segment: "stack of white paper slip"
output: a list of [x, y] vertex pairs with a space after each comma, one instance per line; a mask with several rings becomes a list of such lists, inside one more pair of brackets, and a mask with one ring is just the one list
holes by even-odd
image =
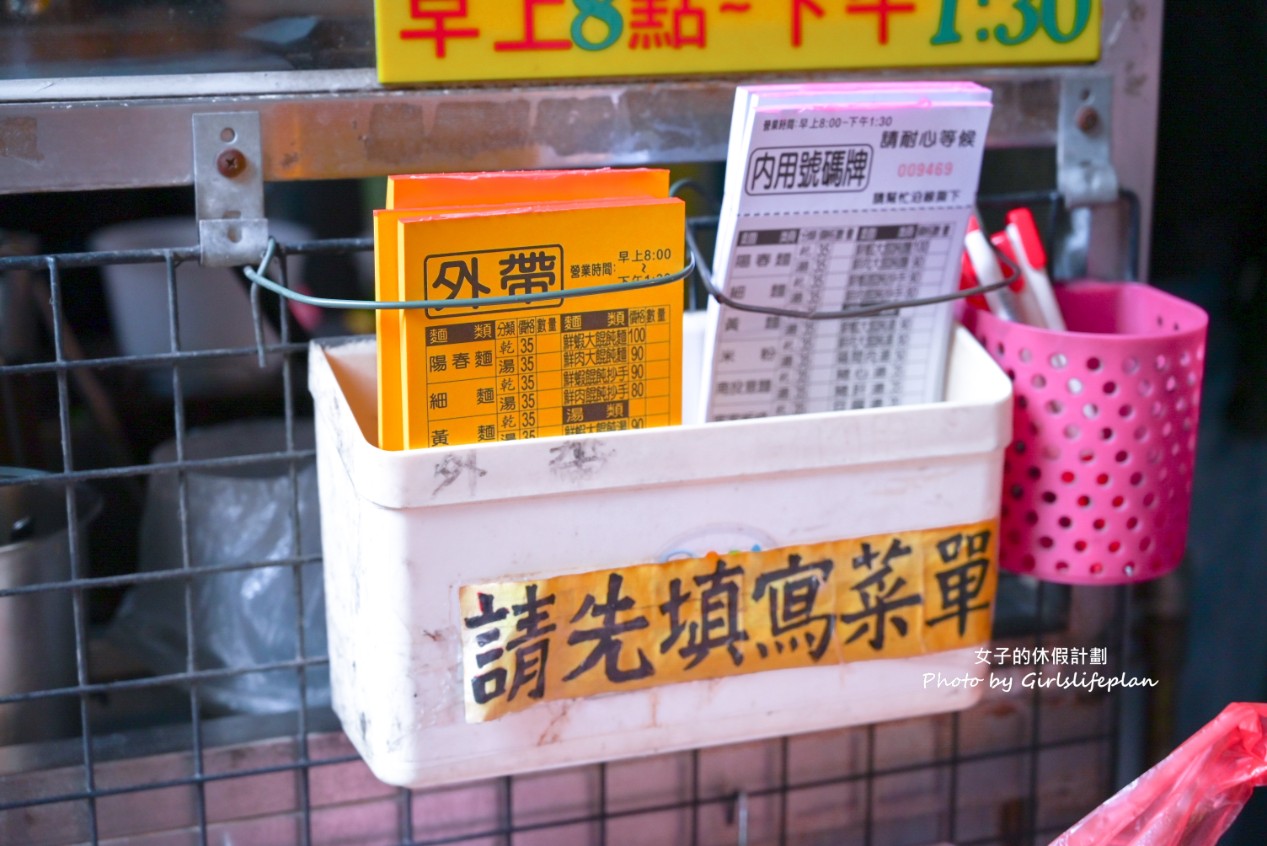
[[[989, 89], [960, 81], [741, 86], [736, 93], [724, 197], [713, 264], [714, 281], [728, 297], [748, 305], [804, 312], [826, 312], [952, 293], [957, 290], [964, 233], [975, 198], [991, 108]], [[951, 304], [907, 308], [865, 318], [812, 320], [745, 311], [711, 301], [704, 355], [703, 419], [722, 420], [929, 402], [941, 400], [953, 311]]]

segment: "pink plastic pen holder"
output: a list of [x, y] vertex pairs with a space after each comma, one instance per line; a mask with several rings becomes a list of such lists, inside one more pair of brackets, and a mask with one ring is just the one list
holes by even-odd
[[1014, 382], [1014, 440], [1006, 454], [1001, 513], [1000, 561], [1004, 569], [1052, 581], [1073, 584], [1119, 584], [1153, 579], [1177, 567], [1183, 555], [1188, 528], [1208, 318], [1201, 308], [1150, 286], [1134, 283], [1077, 282], [1058, 286], [1057, 295], [1069, 331], [1057, 332], [1002, 320], [989, 312], [965, 307], [962, 320]]

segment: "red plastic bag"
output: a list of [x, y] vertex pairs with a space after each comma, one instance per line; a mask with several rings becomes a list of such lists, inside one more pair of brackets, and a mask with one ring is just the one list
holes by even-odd
[[1254, 788], [1267, 782], [1267, 704], [1233, 703], [1168, 756], [1055, 840], [1051, 846], [1215, 846], [1245, 805]]

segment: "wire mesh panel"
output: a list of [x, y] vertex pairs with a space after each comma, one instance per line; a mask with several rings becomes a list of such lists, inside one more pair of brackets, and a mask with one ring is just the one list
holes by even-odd
[[[994, 647], [978, 654], [992, 669], [983, 703], [962, 713], [627, 760], [422, 791], [395, 789], [376, 780], [352, 750], [331, 711], [324, 631], [304, 330], [287, 307], [259, 316], [259, 343], [190, 343], [196, 321], [217, 321], [248, 296], [240, 275], [226, 272], [211, 306], [183, 308], [184, 279], [199, 269], [194, 246], [42, 256], [19, 242], [0, 261], [7, 323], [25, 310], [38, 328], [0, 364], [5, 463], [45, 473], [9, 473], [0, 480], [7, 545], [0, 580], [0, 669], [0, 843], [244, 843], [591, 844], [838, 843], [895, 846], [1044, 844], [1111, 793], [1116, 768], [1119, 696], [1078, 686], [1041, 685], [1059, 669], [1117, 674], [1127, 669], [1127, 590], [1070, 589], [1008, 579], [1002, 590]], [[120, 268], [157, 270], [123, 307], [144, 310], [162, 348], [126, 349], [118, 331], [82, 337], [70, 312], [80, 293]], [[285, 270], [371, 249], [364, 238], [286, 244], [281, 251]], [[64, 570], [52, 563], [22, 572], [7, 565], [47, 531], [65, 533]], [[57, 515], [46, 519], [16, 493], [51, 490]], [[64, 608], [30, 620], [36, 602]]]

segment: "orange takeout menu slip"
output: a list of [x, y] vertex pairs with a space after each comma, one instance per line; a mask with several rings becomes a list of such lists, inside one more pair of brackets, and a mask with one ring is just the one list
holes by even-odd
[[[397, 275], [398, 262], [395, 227], [405, 209], [416, 216], [430, 210], [467, 206], [507, 204], [630, 196], [668, 197], [669, 173], [664, 169], [637, 168], [621, 169], [595, 169], [389, 175], [386, 199], [387, 211], [375, 211], [374, 227], [376, 299], [383, 302], [403, 299]], [[404, 448], [400, 336], [403, 311], [381, 310], [376, 313], [379, 388], [378, 447], [395, 451]]]
[[[405, 311], [401, 336], [405, 449], [680, 424], [683, 282], [512, 305], [470, 305]], [[408, 299], [466, 300], [509, 295], [548, 293], [624, 283], [672, 274], [684, 267], [684, 205], [679, 199], [630, 197], [467, 210], [401, 220], [397, 225], [402, 293]]]
[[598, 168], [589, 169], [420, 174], [393, 175], [388, 177], [386, 200], [388, 208], [428, 207], [446, 205], [490, 204], [629, 196], [668, 197], [669, 171], [661, 168]]

